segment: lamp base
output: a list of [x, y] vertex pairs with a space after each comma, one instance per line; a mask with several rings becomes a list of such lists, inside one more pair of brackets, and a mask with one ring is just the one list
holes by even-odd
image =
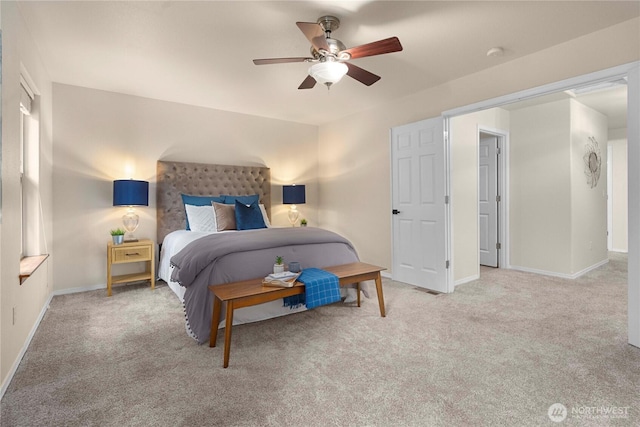
[[297, 209], [296, 205], [291, 205], [288, 215], [289, 222], [291, 223], [292, 227], [295, 227], [295, 225], [299, 217], [299, 212]]
[[138, 239], [133, 234], [136, 230], [138, 226], [139, 222], [139, 216], [137, 215], [132, 207], [130, 207], [127, 212], [122, 218], [124, 227], [126, 231], [124, 239], [124, 242], [138, 242]]
[[124, 242], [126, 243], [130, 243], [137, 242], [140, 240], [136, 238], [131, 238], [133, 239], [125, 239]]

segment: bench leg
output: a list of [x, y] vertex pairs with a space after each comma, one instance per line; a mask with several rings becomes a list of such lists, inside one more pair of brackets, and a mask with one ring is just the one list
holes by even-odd
[[215, 347], [217, 339], [218, 327], [220, 320], [221, 304], [221, 300], [214, 295], [214, 300], [212, 318], [210, 333], [210, 347]]
[[231, 343], [232, 327], [234, 306], [233, 301], [231, 299], [227, 303], [226, 321], [225, 326], [225, 339], [224, 356], [224, 360], [223, 367], [227, 368], [229, 364], [230, 348]]
[[375, 280], [380, 310], [381, 317], [386, 317], [385, 307], [384, 300], [382, 285], [382, 282], [380, 273], [378, 272], [377, 276]]
[[357, 306], [360, 307], [361, 305], [361, 283], [359, 282], [358, 281], [356, 285], [357, 295]]

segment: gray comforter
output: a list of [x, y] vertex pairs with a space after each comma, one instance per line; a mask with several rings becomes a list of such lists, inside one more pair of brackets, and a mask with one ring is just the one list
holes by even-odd
[[210, 334], [213, 298], [207, 287], [211, 284], [219, 284], [267, 276], [272, 270], [276, 256], [283, 256], [285, 263], [298, 260], [303, 268], [312, 267], [319, 268], [358, 261], [358, 256], [352, 244], [342, 236], [326, 230], [311, 227], [299, 228], [272, 228], [229, 233], [219, 233], [206, 236], [191, 243], [170, 259], [173, 269], [171, 278], [186, 288], [184, 299], [185, 309], [188, 325], [195, 339], [201, 343], [206, 342]]

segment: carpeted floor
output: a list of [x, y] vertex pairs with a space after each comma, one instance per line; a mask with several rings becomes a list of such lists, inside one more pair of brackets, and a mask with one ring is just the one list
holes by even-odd
[[[109, 299], [103, 290], [55, 297], [1, 403], [1, 426], [131, 426], [455, 426], [640, 425], [640, 350], [627, 344], [627, 313], [626, 257], [612, 253], [611, 263], [573, 282], [508, 270], [482, 269], [482, 279], [459, 287], [450, 295], [432, 295], [397, 282], [384, 280], [387, 318], [380, 318], [376, 298], [365, 299], [361, 308], [336, 304], [291, 316], [235, 327], [229, 369], [222, 369], [222, 347], [197, 346], [185, 333], [182, 307], [165, 284], [152, 291], [140, 284], [117, 288]], [[551, 421], [547, 410], [557, 402], [567, 407], [567, 418], [560, 424]]]

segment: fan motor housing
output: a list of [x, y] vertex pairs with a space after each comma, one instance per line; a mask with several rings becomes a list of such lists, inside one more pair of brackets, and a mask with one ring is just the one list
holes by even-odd
[[332, 56], [338, 59], [338, 54], [342, 51], [346, 49], [346, 47], [340, 40], [331, 38], [326, 38], [327, 45], [329, 46], [329, 51], [326, 53], [329, 55], [324, 55], [317, 50], [312, 45], [310, 50], [311, 54], [315, 59], [319, 59], [325, 56]]
[[337, 17], [328, 15], [318, 18], [317, 22], [322, 28], [326, 32], [331, 32], [338, 29], [340, 26], [340, 21]]

